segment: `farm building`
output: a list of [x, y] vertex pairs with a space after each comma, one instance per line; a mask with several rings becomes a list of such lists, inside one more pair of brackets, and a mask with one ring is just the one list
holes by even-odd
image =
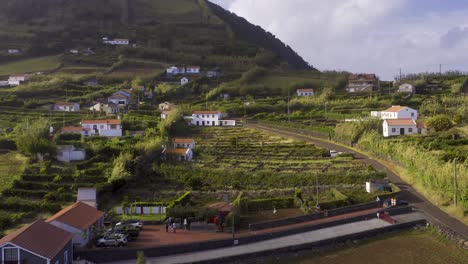
[[164, 149], [162, 154], [165, 155], [165, 159], [167, 160], [184, 161], [192, 161], [193, 155], [193, 151], [189, 148], [174, 148], [172, 149]]
[[129, 39], [118, 38], [114, 39], [110, 39], [106, 37], [105, 36], [102, 40], [103, 44], [116, 45], [129, 45], [130, 43]]
[[190, 123], [191, 125], [202, 126], [235, 126], [236, 124], [235, 120], [222, 120], [223, 116], [222, 112], [216, 111], [193, 111]]
[[200, 67], [198, 66], [187, 66], [186, 69], [186, 73], [189, 74], [199, 74], [200, 72]]
[[297, 96], [301, 96], [305, 97], [310, 96], [314, 96], [314, 90], [312, 89], [297, 89], [296, 94], [297, 92]]
[[75, 146], [67, 145], [63, 145], [61, 146], [57, 146], [57, 152], [56, 159], [59, 161], [64, 162], [81, 161], [85, 160], [86, 156], [86, 151], [83, 149], [73, 147]]
[[20, 52], [20, 50], [18, 49], [8, 49], [8, 54], [19, 54]]
[[82, 202], [87, 204], [95, 208], [97, 208], [97, 193], [95, 188], [78, 188], [77, 198], [77, 202]]
[[189, 79], [185, 77], [184, 77], [180, 79], [181, 86], [187, 85], [185, 84], [189, 83]]
[[86, 247], [92, 240], [96, 232], [100, 230], [103, 225], [105, 213], [83, 202], [77, 202], [63, 209], [48, 219], [47, 222], [55, 226], [73, 234], [73, 245], [80, 247]]
[[176, 148], [187, 148], [194, 149], [195, 147], [195, 141], [194, 139], [184, 138], [175, 138], [173, 141], [173, 147]]
[[13, 75], [9, 76], [8, 82], [10, 86], [17, 86], [26, 81], [29, 79], [29, 75], [25, 74], [16, 74], [18, 75]]
[[404, 83], [399, 86], [398, 93], [407, 93], [416, 94], [416, 89], [412, 84]]
[[371, 117], [377, 117], [383, 119], [413, 119], [417, 120], [418, 118], [418, 111], [414, 109], [404, 106], [395, 105], [385, 110], [381, 111], [372, 111], [371, 113]]
[[78, 103], [68, 102], [59, 102], [54, 105], [54, 111], [59, 111], [72, 112], [76, 112], [80, 111], [80, 106]]
[[119, 93], [115, 93], [109, 97], [108, 98], [108, 102], [111, 103], [124, 106], [128, 105], [130, 102], [130, 97]]
[[72, 245], [73, 234], [41, 220], [38, 220], [33, 223], [19, 229], [0, 239], [0, 263], [56, 263], [71, 264], [73, 259], [73, 243]]
[[386, 137], [403, 135], [408, 134], [425, 134], [428, 130], [423, 123], [419, 123], [413, 119], [385, 119], [383, 122], [383, 136]]
[[389, 187], [390, 189], [389, 181], [387, 180], [381, 180], [373, 179], [366, 182], [366, 192], [371, 193], [378, 191], [387, 191]]
[[186, 71], [185, 67], [172, 66], [166, 69], [166, 74], [168, 75], [172, 75], [185, 74], [186, 72]]
[[348, 79], [348, 84], [346, 90], [346, 91], [350, 93], [363, 92], [369, 92], [376, 91], [380, 89], [380, 85], [379, 80], [375, 74], [351, 74]]
[[121, 137], [122, 135], [122, 129], [121, 120], [116, 119], [113, 119], [109, 120], [84, 120], [81, 122], [83, 130], [85, 130], [85, 134], [83, 135], [92, 135], [108, 137]]

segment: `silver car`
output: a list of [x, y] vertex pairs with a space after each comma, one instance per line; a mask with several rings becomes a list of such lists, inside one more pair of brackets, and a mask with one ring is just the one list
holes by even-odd
[[125, 246], [127, 243], [127, 239], [125, 235], [119, 234], [112, 234], [101, 238], [97, 240], [96, 245], [100, 247], [106, 247], [110, 246], [119, 247]]

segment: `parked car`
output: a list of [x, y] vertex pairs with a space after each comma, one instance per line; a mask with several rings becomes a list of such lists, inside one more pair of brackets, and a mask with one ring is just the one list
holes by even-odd
[[96, 245], [100, 247], [112, 246], [116, 246], [121, 247], [126, 245], [127, 243], [127, 239], [125, 235], [121, 234], [111, 234], [113, 235], [108, 235], [101, 238], [96, 241]]
[[131, 227], [138, 228], [140, 231], [143, 227], [143, 222], [138, 220], [124, 220], [126, 221], [118, 222], [115, 226], [115, 228], [126, 226]]
[[119, 226], [112, 230], [111, 229], [111, 233], [121, 234], [126, 236], [129, 241], [133, 240], [137, 237], [139, 236], [140, 229], [136, 227], [130, 226]]

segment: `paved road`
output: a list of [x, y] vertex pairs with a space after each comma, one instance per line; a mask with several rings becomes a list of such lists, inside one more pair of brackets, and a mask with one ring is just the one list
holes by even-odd
[[[194, 263], [203, 261], [214, 260], [229, 257], [239, 256], [254, 253], [269, 251], [284, 248], [311, 243], [327, 239], [384, 227], [391, 225], [385, 221], [376, 218], [370, 220], [351, 223], [302, 233], [268, 240], [249, 244], [212, 250], [161, 257], [153, 258], [147, 258], [147, 263], [167, 264], [182, 263]], [[133, 260], [127, 261], [115, 262], [113, 263], [126, 264], [132, 264], [136, 262]], [[414, 219], [423, 219], [419, 216], [415, 216]]]
[[401, 193], [400, 197], [405, 200], [418, 209], [424, 211], [428, 217], [430, 222], [438, 224], [450, 229], [457, 234], [467, 240], [468, 240], [468, 226], [456, 219], [452, 217], [433, 204], [420, 194], [415, 191], [411, 186], [407, 184], [394, 172], [392, 170], [381, 163], [349, 148], [334, 144], [324, 140], [303, 135], [299, 133], [295, 133], [285, 130], [280, 127], [275, 127], [264, 125], [248, 123], [244, 123], [245, 128], [246, 127], [263, 130], [272, 133], [279, 135], [312, 143], [323, 148], [336, 150], [342, 152], [350, 152], [354, 154], [356, 158], [361, 160], [366, 163], [372, 165], [377, 170], [386, 171], [390, 180], [401, 189]]

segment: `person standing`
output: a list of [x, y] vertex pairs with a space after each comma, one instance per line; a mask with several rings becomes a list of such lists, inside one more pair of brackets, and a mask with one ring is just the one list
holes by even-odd
[[188, 222], [187, 218], [184, 218], [183, 223], [185, 230], [188, 230]]
[[176, 233], [176, 225], [177, 225], [175, 221], [174, 221], [172, 225], [173, 233]]

